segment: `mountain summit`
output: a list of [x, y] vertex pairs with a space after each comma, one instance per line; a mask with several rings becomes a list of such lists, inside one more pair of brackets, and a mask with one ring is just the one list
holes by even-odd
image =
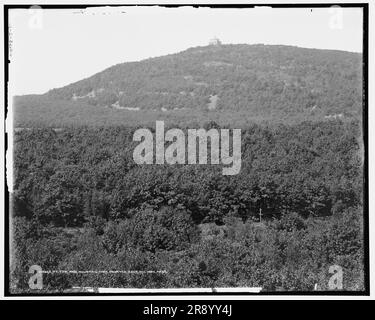
[[242, 119], [286, 120], [291, 119], [326, 119], [330, 120], [360, 117], [362, 109], [362, 54], [339, 51], [310, 49], [288, 46], [259, 45], [213, 45], [191, 48], [182, 52], [136, 62], [118, 64], [88, 78], [58, 89], [54, 89], [43, 95], [29, 95], [15, 98], [15, 114], [16, 126], [83, 124], [119, 124], [128, 122], [136, 117], [140, 121], [154, 113], [154, 118], [166, 117], [180, 119], [216, 116], [216, 120], [220, 115], [229, 122], [228, 115]]

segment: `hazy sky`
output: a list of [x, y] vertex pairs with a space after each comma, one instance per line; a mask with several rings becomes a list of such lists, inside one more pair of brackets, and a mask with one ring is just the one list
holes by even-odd
[[190, 47], [207, 45], [210, 38], [216, 36], [224, 43], [256, 43], [294, 45], [302, 47], [325, 49], [334, 49], [358, 52], [362, 52], [362, 10], [357, 8], [293, 9], [255, 9], [163, 8], [118, 8], [114, 9], [60, 10], [49, 9], [41, 10], [29, 10], [13, 9], [10, 13], [10, 39], [11, 43], [10, 54], [10, 80], [13, 94], [43, 93], [51, 89], [63, 86], [90, 76], [115, 64], [128, 61], [134, 61], [181, 51]]

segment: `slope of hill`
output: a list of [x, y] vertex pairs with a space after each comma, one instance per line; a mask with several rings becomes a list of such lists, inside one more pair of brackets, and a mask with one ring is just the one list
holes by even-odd
[[20, 96], [15, 98], [15, 126], [58, 126], [87, 124], [91, 125], [132, 124], [163, 119], [178, 122], [200, 121], [204, 119], [213, 119], [219, 122], [228, 123], [251, 120], [296, 121], [311, 119], [326, 120], [359, 118], [362, 110], [362, 54], [339, 51], [308, 49], [288, 46], [248, 45], [223, 45], [218, 46], [195, 47], [179, 53], [146, 60], [115, 65], [91, 77], [58, 89], [54, 89], [43, 95]]

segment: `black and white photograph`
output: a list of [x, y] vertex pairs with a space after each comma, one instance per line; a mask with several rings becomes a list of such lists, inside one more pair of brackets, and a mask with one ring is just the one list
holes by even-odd
[[[283, 3], [274, 4], [150, 4], [4, 5], [4, 49], [5, 53], [4, 114], [5, 137], [4, 162], [4, 291], [6, 296], [43, 296], [169, 295], [194, 294], [206, 296], [225, 294], [250, 296], [261, 295], [369, 295], [368, 110], [368, 3]], [[231, 315], [231, 306], [223, 303], [218, 307], [198, 310], [214, 315]], [[150, 307], [143, 314], [159, 314]]]

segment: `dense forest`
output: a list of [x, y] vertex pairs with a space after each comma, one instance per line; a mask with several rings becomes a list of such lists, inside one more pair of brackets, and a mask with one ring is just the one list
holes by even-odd
[[[11, 287], [14, 291], [28, 289], [29, 265], [38, 264], [45, 270], [132, 270], [132, 273], [84, 274], [46, 274], [44, 280], [45, 290], [63, 290], [74, 286], [93, 287], [208, 287], [261, 286], [265, 291], [282, 290], [312, 290], [317, 285], [318, 290], [328, 290], [329, 266], [337, 264], [344, 269], [344, 290], [364, 290], [363, 257], [363, 142], [360, 122], [335, 120], [284, 125], [248, 124], [242, 128], [242, 166], [240, 174], [233, 176], [223, 176], [219, 165], [136, 165], [131, 157], [135, 144], [132, 139], [136, 126], [68, 127], [58, 130], [47, 128], [24, 129], [14, 133], [14, 183], [12, 197], [12, 242]], [[205, 122], [204, 128], [221, 128], [217, 122]]]
[[43, 95], [17, 96], [14, 100], [15, 127], [23, 127], [48, 126], [53, 127], [87, 125], [95, 126], [148, 124], [161, 119], [170, 120], [170, 123], [184, 123], [212, 119], [221, 125], [243, 125], [249, 121], [256, 122], [267, 120], [285, 123], [292, 123], [310, 120], [340, 119], [346, 121], [360, 118], [362, 110], [362, 54], [339, 51], [308, 49], [289, 46], [249, 45], [221, 45], [190, 48], [183, 52], [136, 62], [129, 62], [113, 66], [88, 78], [61, 88], [51, 90]]

